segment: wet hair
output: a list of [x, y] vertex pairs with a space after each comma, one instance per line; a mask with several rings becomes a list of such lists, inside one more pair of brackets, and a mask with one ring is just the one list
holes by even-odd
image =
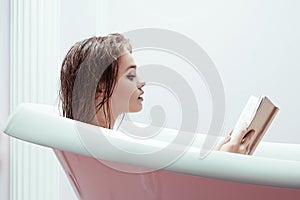
[[[103, 107], [104, 112], [105, 128], [112, 128], [112, 118], [108, 101], [112, 95], [117, 80], [118, 68], [118, 58], [127, 51], [132, 52], [132, 48], [128, 40], [122, 35], [117, 33], [113, 33], [103, 37], [92, 37], [78, 42], [71, 47], [64, 59], [62, 64], [60, 78], [60, 98], [62, 105], [63, 116], [68, 118], [73, 119], [87, 123], [91, 123], [95, 117], [96, 113]], [[101, 93], [102, 100], [96, 105], [95, 100]]]

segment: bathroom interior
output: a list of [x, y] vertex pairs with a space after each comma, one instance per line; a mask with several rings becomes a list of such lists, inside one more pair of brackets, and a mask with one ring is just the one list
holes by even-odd
[[[91, 0], [65, 1], [53, 0], [1, 0], [0, 64], [0, 128], [0, 200], [54, 200], [101, 199], [118, 199], [118, 192], [120, 185], [113, 187], [101, 197], [81, 196], [66, 172], [63, 164], [53, 150], [60, 145], [52, 141], [34, 136], [24, 136], [27, 140], [3, 132], [10, 118], [21, 103], [43, 104], [55, 108], [59, 107], [59, 79], [62, 60], [74, 42], [93, 36], [101, 36], [116, 32], [132, 35], [138, 31], [151, 29], [174, 32], [174, 39], [177, 34], [183, 35], [201, 48], [216, 69], [218, 81], [223, 86], [217, 91], [222, 93], [224, 99], [219, 100], [223, 106], [219, 135], [224, 137], [233, 129], [249, 96], [267, 95], [280, 109], [264, 136], [255, 153], [247, 156], [216, 152], [212, 154], [211, 160], [205, 160], [200, 172], [181, 164], [195, 154], [190, 150], [176, 163], [167, 167], [163, 175], [164, 180], [150, 180], [147, 194], [140, 193], [134, 194], [134, 185], [127, 191], [128, 198], [132, 195], [139, 199], [145, 195], [144, 199], [181, 199], [186, 196], [195, 199], [202, 196], [206, 199], [237, 198], [240, 194], [245, 199], [281, 199], [285, 197], [289, 199], [300, 199], [300, 142], [299, 111], [300, 113], [299, 54], [300, 36], [299, 16], [300, 2], [296, 0], [277, 1], [265, 0], [242, 1], [234, 0], [224, 1], [218, 0], [208, 1], [202, 0], [194, 1], [164, 0], [143, 1]], [[162, 51], [154, 48], [132, 52], [141, 74], [144, 66], [154, 64], [166, 66], [175, 70], [185, 79], [194, 92], [198, 111], [198, 125], [195, 131], [204, 135], [208, 133], [214, 117], [212, 94], [204, 76], [193, 72], [194, 68], [180, 56], [170, 51]], [[145, 89], [143, 111], [126, 115], [137, 124], [148, 124], [160, 118], [160, 111], [154, 112], [158, 104], [164, 111], [165, 127], [171, 130], [179, 130], [182, 119], [182, 109], [175, 94], [158, 84], [149, 84]], [[32, 124], [29, 128], [39, 122], [41, 130], [51, 128], [47, 122], [34, 117], [27, 122]], [[248, 168], [227, 172], [227, 168], [237, 163]], [[217, 164], [215, 175], [205, 169], [205, 161], [208, 165]], [[164, 185], [179, 181], [176, 192]], [[75, 153], [80, 153], [75, 143], [70, 149]], [[174, 40], [174, 46], [184, 45], [181, 41]], [[191, 165], [201, 163], [198, 158], [197, 162], [189, 161]], [[56, 135], [60, 141], [59, 129], [52, 129], [58, 131]], [[109, 175], [101, 184], [109, 181]], [[122, 182], [126, 189], [126, 177]], [[97, 190], [97, 186], [85, 185]], [[162, 37], [157, 41], [170, 39]], [[146, 186], [140, 185], [135, 187], [148, 187], [145, 180]], [[195, 53], [191, 47], [190, 54]], [[81, 189], [87, 193], [89, 189]]]

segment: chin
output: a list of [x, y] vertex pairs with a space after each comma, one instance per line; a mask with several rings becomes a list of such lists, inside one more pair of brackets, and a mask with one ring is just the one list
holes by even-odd
[[132, 113], [136, 112], [140, 112], [142, 110], [142, 106], [137, 106], [139, 107], [131, 108], [129, 112], [133, 112]]

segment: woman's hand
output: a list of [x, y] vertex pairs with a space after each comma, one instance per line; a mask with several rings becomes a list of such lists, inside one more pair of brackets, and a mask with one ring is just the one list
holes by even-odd
[[232, 130], [229, 135], [221, 141], [220, 142], [215, 148], [215, 150], [222, 151], [230, 152], [235, 153], [244, 154], [248, 155], [250, 151], [250, 141], [252, 137], [254, 134], [254, 130], [248, 130], [248, 125], [245, 123], [243, 127], [235, 138], [231, 139]]

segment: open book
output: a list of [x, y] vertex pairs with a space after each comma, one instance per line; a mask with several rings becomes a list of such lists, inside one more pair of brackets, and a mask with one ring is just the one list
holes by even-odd
[[232, 134], [232, 138], [236, 137], [237, 133], [238, 134], [242, 127], [245, 121], [248, 125], [248, 130], [253, 130], [254, 128], [255, 132], [251, 139], [250, 144], [250, 150], [249, 155], [252, 155], [271, 123], [277, 113], [279, 109], [279, 108], [274, 105], [267, 96], [263, 96], [259, 98], [251, 95], [239, 118], [233, 130]]

